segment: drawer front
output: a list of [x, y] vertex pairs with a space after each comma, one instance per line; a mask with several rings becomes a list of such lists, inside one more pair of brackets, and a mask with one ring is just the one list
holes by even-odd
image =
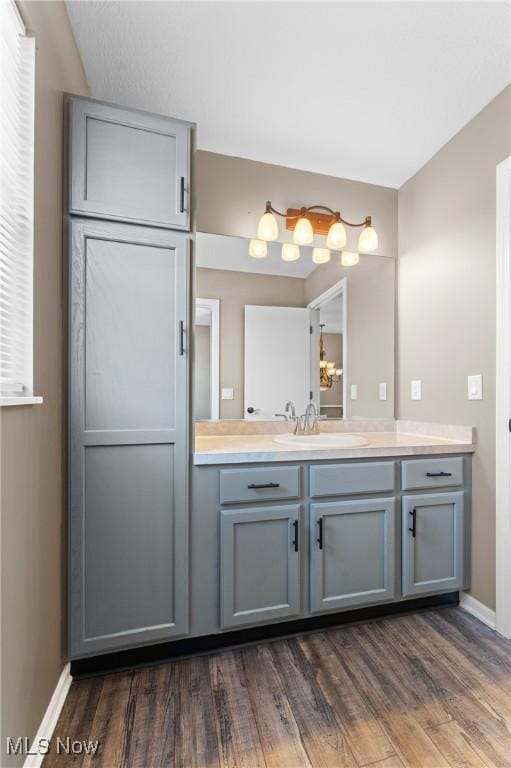
[[386, 461], [384, 462], [331, 464], [325, 465], [313, 465], [310, 469], [310, 497], [316, 497], [368, 493], [393, 492], [395, 487], [395, 461]]
[[220, 500], [221, 504], [253, 502], [259, 502], [263, 500], [294, 499], [301, 497], [300, 469], [299, 465], [289, 467], [280, 467], [245, 469], [220, 470]]
[[433, 488], [451, 486], [459, 486], [463, 484], [463, 457], [453, 457], [449, 458], [414, 460], [402, 461], [401, 482], [401, 489], [406, 490]]

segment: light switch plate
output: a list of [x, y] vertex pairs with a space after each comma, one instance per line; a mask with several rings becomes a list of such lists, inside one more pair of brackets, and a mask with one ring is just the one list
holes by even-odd
[[233, 400], [234, 398], [234, 390], [231, 386], [230, 388], [222, 388], [221, 393], [221, 399], [224, 400]]
[[357, 400], [358, 392], [358, 385], [356, 384], [352, 384], [350, 388], [350, 399], [353, 400]]
[[422, 380], [412, 380], [411, 385], [411, 399], [415, 401], [420, 401], [422, 398]]
[[469, 400], [483, 400], [482, 383], [482, 374], [477, 374], [475, 375], [469, 375], [467, 378], [467, 394]]
[[387, 399], [387, 386], [385, 382], [379, 384], [379, 397], [380, 401], [386, 401]]

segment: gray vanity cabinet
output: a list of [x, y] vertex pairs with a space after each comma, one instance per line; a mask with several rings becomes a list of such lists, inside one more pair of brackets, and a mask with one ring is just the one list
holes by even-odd
[[174, 229], [190, 230], [190, 155], [192, 124], [162, 116], [124, 108], [86, 98], [72, 97], [69, 99], [70, 153], [69, 213], [73, 214]]
[[188, 311], [188, 243], [186, 234], [97, 220], [75, 219], [70, 223], [70, 326], [69, 330], [70, 458], [70, 653], [73, 658], [103, 651], [121, 649], [185, 634], [188, 620], [187, 594], [187, 376], [186, 331]]
[[464, 586], [464, 539], [468, 527], [464, 522], [464, 493], [460, 491], [404, 496], [402, 500], [402, 590], [404, 597], [439, 591], [449, 592]]
[[220, 573], [221, 587], [221, 627], [228, 628], [249, 625], [264, 621], [296, 617], [300, 612], [300, 505], [284, 505], [220, 511], [221, 554]]
[[314, 613], [391, 600], [395, 597], [395, 498], [382, 498], [311, 504], [310, 548], [311, 554], [311, 612]]

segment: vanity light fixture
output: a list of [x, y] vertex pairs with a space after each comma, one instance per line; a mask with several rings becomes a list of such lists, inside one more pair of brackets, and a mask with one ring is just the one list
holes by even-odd
[[324, 391], [332, 387], [334, 381], [339, 381], [344, 369], [336, 368], [335, 362], [326, 360], [326, 352], [324, 347], [323, 332], [324, 324], [320, 324], [320, 390]]
[[330, 260], [331, 256], [330, 255], [330, 251], [326, 248], [320, 248], [314, 247], [312, 255], [312, 261], [317, 264], [321, 264], [326, 263]]
[[340, 262], [342, 266], [349, 267], [353, 266], [359, 263], [359, 253], [357, 252], [342, 251], [340, 258]]
[[298, 260], [300, 257], [300, 251], [298, 245], [290, 243], [283, 243], [282, 248], [281, 257], [283, 261], [289, 262]]
[[[340, 251], [347, 245], [347, 236], [346, 227], [357, 228], [362, 228], [358, 243], [358, 251], [365, 253], [372, 252], [378, 248], [378, 236], [372, 225], [372, 217], [367, 215], [362, 223], [349, 222], [341, 216], [340, 212], [323, 205], [314, 205], [297, 209], [288, 208], [285, 213], [278, 210], [272, 206], [271, 201], [267, 201], [265, 211], [258, 224], [257, 236], [260, 241], [272, 241], [278, 239], [278, 228], [277, 217], [286, 218], [286, 229], [293, 231], [293, 239], [295, 246], [312, 244], [315, 235], [327, 236], [327, 249], [313, 249], [317, 250], [333, 250]], [[295, 251], [289, 251], [293, 258], [285, 257], [283, 248], [282, 259], [290, 261], [299, 258]], [[352, 260], [350, 265], [357, 264], [359, 260], [357, 252], [356, 260]], [[324, 263], [329, 260], [325, 257], [323, 261], [317, 262], [313, 257], [314, 263]], [[262, 255], [255, 258], [263, 258]]]
[[259, 259], [267, 257], [267, 243], [265, 240], [255, 239], [251, 239], [249, 245], [249, 254], [251, 257]]

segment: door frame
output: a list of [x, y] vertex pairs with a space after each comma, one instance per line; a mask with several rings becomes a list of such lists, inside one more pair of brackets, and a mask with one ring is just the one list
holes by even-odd
[[210, 352], [210, 420], [219, 420], [220, 398], [220, 302], [218, 299], [200, 298], [196, 297], [194, 311], [194, 326], [196, 308], [201, 307], [206, 309], [211, 312]]
[[[329, 288], [310, 301], [306, 306], [310, 309], [319, 309], [324, 305], [337, 296], [342, 295], [343, 299], [342, 310], [342, 324], [343, 328], [342, 349], [342, 364], [343, 372], [342, 393], [343, 397], [342, 420], [346, 420], [348, 416], [347, 381], [348, 343], [347, 334], [347, 278], [343, 277]], [[320, 403], [317, 404], [319, 409]]]
[[496, 167], [496, 630], [505, 637], [511, 639], [511, 593], [508, 588], [511, 581], [511, 433], [509, 427], [509, 420], [511, 416], [511, 155]]

